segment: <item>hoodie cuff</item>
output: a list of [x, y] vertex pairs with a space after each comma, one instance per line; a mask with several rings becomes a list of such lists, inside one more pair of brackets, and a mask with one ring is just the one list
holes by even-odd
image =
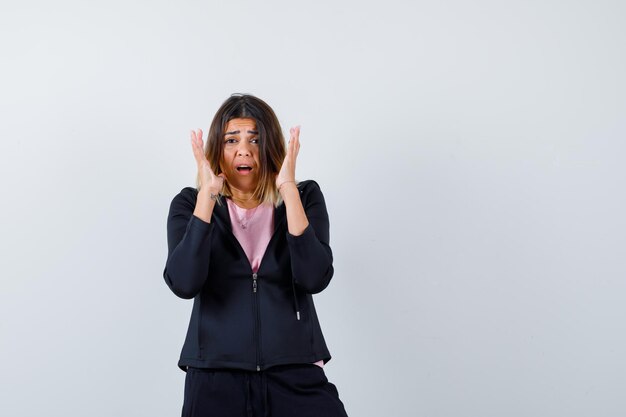
[[192, 214], [190, 221], [189, 220], [188, 228], [194, 228], [200, 231], [208, 231], [212, 228], [213, 224], [211, 223], [206, 222], [198, 217]]
[[291, 234], [287, 231], [286, 236], [287, 236], [287, 240], [289, 244], [298, 245], [305, 245], [312, 240], [317, 240], [314, 230], [310, 223], [309, 223], [301, 235], [296, 236]]

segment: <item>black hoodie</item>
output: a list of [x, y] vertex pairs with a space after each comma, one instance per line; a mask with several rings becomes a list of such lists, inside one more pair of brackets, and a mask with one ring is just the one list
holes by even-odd
[[329, 220], [323, 195], [316, 181], [308, 180], [297, 184], [309, 224], [301, 235], [295, 236], [288, 233], [285, 205], [281, 204], [274, 211], [274, 232], [255, 275], [245, 252], [232, 232], [227, 204], [215, 205], [210, 224], [193, 215], [197, 197], [197, 189], [190, 187], [183, 188], [172, 200], [167, 222], [168, 256], [163, 275], [168, 286], [179, 297], [194, 300], [190, 322], [178, 365], [183, 371], [188, 366], [204, 368], [229, 368], [260, 371], [279, 364], [328, 362], [331, 358], [322, 333], [311, 294], [318, 293], [327, 287], [333, 275], [332, 252], [329, 243]]

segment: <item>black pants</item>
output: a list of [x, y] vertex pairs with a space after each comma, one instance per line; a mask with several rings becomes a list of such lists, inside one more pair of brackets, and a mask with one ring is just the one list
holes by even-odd
[[348, 417], [335, 385], [329, 382], [323, 369], [314, 364], [278, 365], [259, 372], [228, 369], [218, 369], [188, 368], [185, 382], [184, 403], [181, 417]]

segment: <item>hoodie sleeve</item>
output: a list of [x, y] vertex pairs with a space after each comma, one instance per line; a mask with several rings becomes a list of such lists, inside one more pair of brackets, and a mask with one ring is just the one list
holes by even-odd
[[196, 201], [195, 190], [190, 187], [186, 187], [177, 195], [173, 199], [170, 206], [167, 222], [168, 255], [163, 274], [164, 279], [171, 290], [178, 296], [185, 299], [193, 298], [200, 291], [206, 280], [208, 273], [210, 258], [210, 245], [212, 232], [214, 227], [213, 223], [208, 223], [193, 215]]
[[294, 283], [305, 291], [312, 294], [319, 293], [327, 287], [334, 273], [332, 252], [329, 243], [329, 220], [324, 198], [318, 184], [314, 181], [310, 181], [309, 184], [303, 185], [300, 194], [309, 224], [301, 235], [295, 236], [287, 232], [287, 240], [291, 258], [291, 266]]

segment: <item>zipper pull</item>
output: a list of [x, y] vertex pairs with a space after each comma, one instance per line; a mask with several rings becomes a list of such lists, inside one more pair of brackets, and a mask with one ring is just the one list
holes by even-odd
[[257, 274], [255, 273], [253, 273], [253, 292], [256, 293], [257, 291]]
[[297, 315], [297, 320], [300, 320], [300, 311], [297, 311], [296, 317]]

